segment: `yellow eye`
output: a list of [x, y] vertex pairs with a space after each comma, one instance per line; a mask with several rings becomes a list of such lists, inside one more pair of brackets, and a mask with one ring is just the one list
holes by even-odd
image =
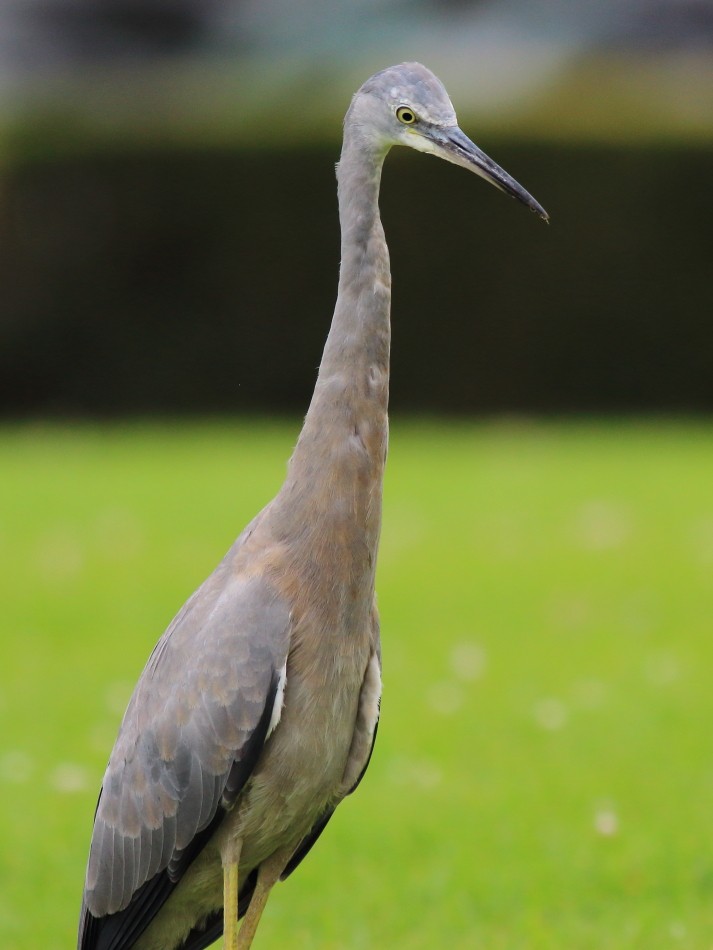
[[396, 109], [396, 117], [402, 124], [411, 125], [416, 122], [417, 118], [412, 109], [403, 106]]

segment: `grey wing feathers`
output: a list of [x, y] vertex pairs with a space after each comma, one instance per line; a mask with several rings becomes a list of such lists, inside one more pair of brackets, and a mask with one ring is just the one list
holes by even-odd
[[289, 610], [264, 580], [234, 576], [225, 561], [186, 604], [157, 645], [141, 677], [128, 707], [106, 773], [97, 809], [86, 880], [85, 906], [95, 918], [113, 914], [127, 906], [141, 886], [165, 868], [171, 881], [179, 877], [193, 842], [217, 814], [231, 771], [244, 760], [250, 771], [259, 752], [250, 741], [266, 714], [266, 704], [287, 655], [289, 643]]

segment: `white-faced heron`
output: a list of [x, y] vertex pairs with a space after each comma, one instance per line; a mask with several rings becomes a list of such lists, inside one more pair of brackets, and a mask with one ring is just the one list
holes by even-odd
[[389, 148], [402, 144], [440, 157], [477, 173], [546, 219], [545, 210], [463, 134], [443, 84], [421, 64], [407, 63], [377, 72], [355, 94], [345, 119], [343, 146], [337, 173], [342, 243], [338, 297], [313, 397], [281, 491], [246, 528], [213, 573], [190, 598], [156, 645], [130, 700], [103, 781], [95, 816], [78, 937], [79, 950], [201, 950], [224, 934], [227, 950], [249, 949], [272, 886], [289, 875], [307, 854], [343, 798], [355, 789], [367, 768], [376, 734], [381, 690], [379, 625], [374, 595], [386, 449], [390, 338], [390, 268], [378, 207], [380, 172]]

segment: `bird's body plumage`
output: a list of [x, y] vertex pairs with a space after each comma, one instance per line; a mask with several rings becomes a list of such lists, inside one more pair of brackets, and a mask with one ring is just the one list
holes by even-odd
[[[97, 813], [85, 895], [87, 923], [106, 921], [109, 932], [121, 924], [119, 936], [111, 935], [111, 950], [135, 946], [144, 950], [174, 947], [222, 906], [221, 850], [230, 836], [243, 839], [239, 878], [249, 884], [251, 872], [279, 847], [297, 847], [321, 817], [353, 788], [368, 760], [377, 719], [380, 682], [378, 671], [379, 633], [373, 598], [353, 596], [361, 571], [346, 555], [353, 539], [340, 538], [335, 548], [331, 525], [321, 528], [321, 557], [315, 561], [314, 546], [292, 545], [279, 535], [279, 513], [270, 506], [244, 533], [168, 629], [150, 659], [130, 703], [106, 773]], [[336, 558], [344, 567], [345, 579], [318, 601], [306, 595], [325, 566], [321, 559]], [[155, 880], [165, 903], [131, 901], [140, 888]], [[191, 846], [218, 816], [210, 837], [195, 856]], [[251, 738], [261, 731], [260, 748], [250, 750]], [[246, 761], [250, 770], [248, 786], [240, 766]]]
[[[368, 764], [376, 732], [381, 688], [379, 627], [374, 590], [388, 430], [390, 275], [388, 253], [378, 211], [379, 174], [389, 146], [402, 142], [464, 164], [461, 134], [445, 90], [433, 74], [418, 64], [404, 64], [373, 76], [355, 96], [347, 116], [338, 179], [342, 250], [338, 298], [311, 405], [280, 492], [243, 532], [214, 572], [187, 602], [155, 648], [131, 698], [106, 772], [96, 812], [79, 932], [79, 950], [201, 950], [223, 932], [224, 887], [228, 865], [237, 864], [240, 914], [280, 876], [286, 877], [307, 853], [340, 801], [355, 788]], [[394, 108], [405, 124], [404, 100], [421, 112], [424, 132], [417, 141], [412, 130], [393, 132]], [[534, 207], [536, 203], [494, 165], [503, 178], [492, 179]]]

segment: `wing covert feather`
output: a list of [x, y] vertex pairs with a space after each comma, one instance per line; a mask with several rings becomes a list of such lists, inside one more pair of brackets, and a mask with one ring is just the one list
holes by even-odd
[[86, 879], [85, 905], [95, 918], [125, 909], [139, 888], [171, 863], [173, 868], [181, 866], [181, 855], [216, 816], [231, 770], [247, 756], [252, 763], [240, 772], [244, 784], [260, 751], [249, 741], [264, 718], [268, 697], [286, 660], [289, 643], [289, 609], [262, 578], [245, 578], [232, 574], [227, 558], [185, 605], [154, 649], [129, 703], [105, 776], [96, 815]]

